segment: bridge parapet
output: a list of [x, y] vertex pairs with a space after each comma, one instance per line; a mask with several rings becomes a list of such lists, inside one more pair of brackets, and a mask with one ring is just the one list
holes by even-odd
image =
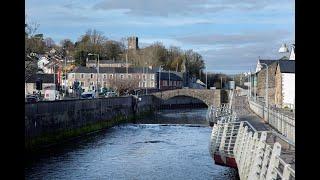
[[219, 90], [199, 89], [174, 89], [176, 90], [171, 90], [154, 93], [152, 94], [159, 98], [165, 100], [167, 100], [173, 97], [178, 96], [187, 96], [191, 97], [196, 98], [203, 101], [208, 107], [212, 105], [216, 107], [220, 106], [221, 102], [221, 91]]

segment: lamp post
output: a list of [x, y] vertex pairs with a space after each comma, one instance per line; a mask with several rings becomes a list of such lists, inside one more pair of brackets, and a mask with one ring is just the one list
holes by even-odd
[[146, 92], [146, 96], [147, 94], [148, 80], [148, 65], [149, 64], [145, 63], [147, 67], [145, 68], [147, 68], [145, 72], [146, 72], [145, 78], [146, 78], [145, 88]]
[[206, 89], [208, 89], [207, 86], [207, 69], [206, 72]]
[[100, 96], [99, 95], [99, 54], [90, 53], [87, 55], [97, 55], [97, 81], [95, 91], [96, 89], [96, 97]]
[[67, 93], [67, 77], [66, 70], [67, 64], [66, 55], [65, 57], [65, 72], [64, 70], [65, 76], [64, 82], [65, 88], [65, 96]]
[[266, 80], [265, 84], [266, 82], [265, 89], [265, 105], [267, 108], [267, 120], [269, 123], [269, 109], [268, 94], [268, 65], [264, 63], [260, 63], [261, 65], [265, 65], [266, 67]]
[[169, 89], [171, 89], [172, 85], [171, 87], [170, 74], [170, 68], [169, 70], [169, 74], [168, 72], [169, 78]]
[[285, 43], [283, 44], [282, 45], [279, 49], [278, 52], [281, 53], [285, 53], [289, 52], [287, 45]]
[[161, 88], [161, 69], [163, 65], [160, 65], [159, 70], [159, 92]]
[[55, 73], [55, 68], [56, 64], [54, 62], [53, 67], [54, 81], [54, 100], [56, 100], [56, 86], [57, 88], [56, 83], [56, 79], [55, 75], [56, 71]]

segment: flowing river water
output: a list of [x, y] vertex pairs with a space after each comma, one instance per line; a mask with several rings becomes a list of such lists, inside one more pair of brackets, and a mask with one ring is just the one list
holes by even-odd
[[215, 165], [209, 153], [208, 148], [212, 129], [205, 120], [206, 109], [182, 109], [178, 110], [164, 110], [146, 118], [140, 120], [135, 124], [125, 124], [117, 126], [81, 137], [49, 149], [40, 154], [27, 158], [25, 166], [25, 179], [101, 179], [158, 180], [190, 179], [231, 180], [239, 179], [236, 170], [226, 167]]

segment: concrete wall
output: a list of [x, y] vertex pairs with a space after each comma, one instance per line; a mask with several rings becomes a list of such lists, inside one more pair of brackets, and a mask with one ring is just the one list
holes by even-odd
[[[52, 139], [59, 140], [57, 136], [61, 136], [61, 139], [65, 138], [65, 136], [80, 135], [82, 131], [86, 132], [103, 128], [103, 126], [111, 126], [120, 122], [130, 120], [136, 115], [152, 110], [153, 106], [153, 96], [144, 96], [140, 102], [136, 105], [136, 99], [130, 96], [128, 97], [117, 97], [105, 98], [90, 100], [69, 100], [45, 102], [41, 102], [29, 104], [25, 104], [25, 135], [27, 146], [35, 143], [31, 142], [36, 138], [44, 139], [44, 137]], [[46, 143], [46, 140], [41, 140], [41, 143]], [[90, 124], [90, 128], [86, 127]], [[76, 130], [82, 128], [82, 130]]]

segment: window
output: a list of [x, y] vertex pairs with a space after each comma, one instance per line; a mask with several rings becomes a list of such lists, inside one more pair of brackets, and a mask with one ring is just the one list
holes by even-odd
[[106, 79], [106, 74], [105, 75], [104, 73], [103, 78]]
[[137, 74], [137, 78], [140, 79], [140, 76], [138, 75]]
[[72, 74], [72, 78], [75, 78], [75, 74]]
[[105, 82], [103, 83], [105, 88], [107, 85], [105, 81], [103, 81]]
[[91, 74], [91, 78], [93, 78], [93, 74]]
[[81, 78], [84, 78], [84, 74], [81, 74]]
[[130, 74], [128, 75], [128, 79], [131, 79], [132, 78]]
[[154, 82], [152, 81], [151, 83], [151, 87], [154, 87]]
[[122, 74], [120, 76], [122, 80], [124, 77], [124, 75]]
[[80, 82], [80, 85], [83, 86], [84, 86], [84, 82]]
[[151, 76], [152, 81], [153, 80], [154, 80], [155, 75], [153, 73]]
[[144, 81], [146, 78], [146, 76], [144, 74], [143, 77]]
[[146, 87], [146, 83], [144, 82], [143, 81], [143, 86], [141, 87]]
[[93, 83], [91, 80], [90, 85], [94, 85], [94, 81]]
[[113, 79], [113, 74], [110, 74], [109, 77], [111, 79]]

